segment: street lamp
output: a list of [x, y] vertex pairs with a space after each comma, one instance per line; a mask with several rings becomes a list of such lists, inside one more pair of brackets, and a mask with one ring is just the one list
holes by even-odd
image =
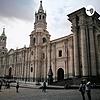
[[53, 82], [53, 73], [51, 67], [51, 65], [48, 73], [48, 83], [50, 86]]

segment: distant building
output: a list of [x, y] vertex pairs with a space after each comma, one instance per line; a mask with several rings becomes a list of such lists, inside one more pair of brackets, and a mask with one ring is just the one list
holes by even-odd
[[26, 47], [14, 50], [12, 49], [8, 51], [7, 52], [6, 44], [6, 40], [7, 38], [5, 34], [5, 29], [3, 29], [3, 32], [0, 37], [0, 77], [4, 77], [4, 76], [8, 77], [12, 77], [18, 79], [28, 81], [43, 81], [47, 79], [50, 68], [52, 69], [53, 77], [54, 81], [77, 77], [94, 77], [99, 78], [100, 76], [100, 20], [98, 19], [100, 16], [97, 12], [91, 17], [86, 15], [85, 10], [85, 8], [82, 8], [68, 15], [69, 19], [69, 20], [72, 24], [71, 29], [72, 27], [72, 32], [73, 34], [50, 41], [50, 35], [48, 31], [47, 32], [46, 12], [44, 12], [42, 5], [42, 1], [40, 1], [40, 6], [38, 10], [39, 11], [35, 13], [35, 17], [34, 30], [31, 32], [30, 37], [30, 45], [28, 48]]

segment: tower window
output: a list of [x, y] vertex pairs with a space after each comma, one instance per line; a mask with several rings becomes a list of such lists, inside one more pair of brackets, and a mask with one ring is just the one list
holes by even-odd
[[40, 14], [39, 19], [41, 19], [41, 15]]
[[37, 19], [38, 21], [38, 17], [37, 15]]
[[58, 52], [58, 56], [61, 57], [62, 57], [62, 50], [59, 50]]
[[44, 20], [44, 15], [43, 18]]
[[33, 38], [33, 44], [35, 44], [35, 38]]
[[43, 43], [45, 43], [46, 42], [46, 38], [43, 38]]

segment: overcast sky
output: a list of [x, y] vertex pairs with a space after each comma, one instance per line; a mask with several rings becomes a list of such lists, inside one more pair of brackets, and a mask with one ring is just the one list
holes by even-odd
[[[14, 48], [12, 49], [21, 48], [25, 46], [23, 45], [29, 46], [29, 36], [31, 32], [34, 28], [34, 15], [35, 11], [37, 11], [39, 7], [40, 1], [41, 0], [0, 0], [0, 35], [2, 32], [3, 27], [7, 28], [6, 29], [7, 43], [7, 48], [9, 49]], [[67, 16], [68, 14], [83, 7], [88, 7], [86, 6], [91, 5], [95, 7], [96, 11], [100, 14], [100, 0], [42, 0], [43, 4], [43, 9], [46, 10], [47, 16], [47, 28], [51, 36], [51, 40], [54, 39], [65, 36], [69, 34], [71, 34], [70, 23]]]

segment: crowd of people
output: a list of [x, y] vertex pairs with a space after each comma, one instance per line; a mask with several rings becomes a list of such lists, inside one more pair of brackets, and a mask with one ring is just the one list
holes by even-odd
[[[79, 85], [79, 90], [81, 93], [83, 100], [85, 100], [85, 92], [87, 94], [88, 100], [91, 100], [91, 90], [92, 86], [90, 81], [89, 80], [86, 84], [86, 80], [82, 80], [80, 86]], [[95, 86], [95, 83], [94, 84]]]
[[[0, 80], [0, 93], [2, 90], [2, 88], [6, 89], [10, 89], [10, 81], [2, 80]], [[18, 94], [19, 84], [17, 81], [16, 87], [16, 91]]]

